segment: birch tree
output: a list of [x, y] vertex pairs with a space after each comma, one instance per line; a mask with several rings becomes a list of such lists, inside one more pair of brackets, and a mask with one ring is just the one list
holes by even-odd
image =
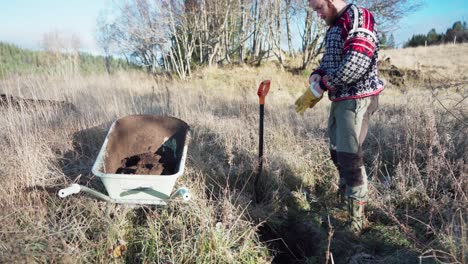
[[[301, 61], [299, 68], [305, 69], [316, 59], [322, 49], [325, 25], [310, 8], [307, 0], [128, 0], [115, 1], [117, 7], [112, 19], [99, 26], [103, 41], [101, 45], [106, 53], [109, 48], [105, 46], [111, 41], [126, 58], [147, 68], [149, 73], [156, 74], [162, 71], [174, 73], [182, 79], [189, 78], [192, 74], [193, 67], [226, 64], [236, 62], [260, 65], [267, 58], [275, 58], [282, 66], [286, 65], [286, 57], [283, 50], [287, 49], [290, 56], [294, 56], [294, 45], [299, 49]], [[409, 0], [354, 0], [358, 4], [367, 7], [376, 14], [376, 19], [384, 24], [399, 18], [418, 7]]]

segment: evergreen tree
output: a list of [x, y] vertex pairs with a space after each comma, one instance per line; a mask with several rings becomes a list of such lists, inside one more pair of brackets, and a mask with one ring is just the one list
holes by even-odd
[[468, 31], [466, 28], [466, 22], [464, 22], [458, 21], [453, 24], [452, 28], [446, 30], [445, 38], [446, 42], [452, 42], [456, 40], [457, 43], [465, 42], [468, 41]]
[[406, 47], [415, 47], [425, 45], [426, 41], [427, 40], [426, 35], [422, 35], [420, 34], [418, 35], [413, 35], [411, 39], [403, 46]]
[[[22, 49], [14, 45], [0, 42], [0, 78], [3, 78], [12, 73], [20, 74], [31, 73], [39, 73], [53, 69], [56, 67], [60, 67], [59, 64], [64, 62], [59, 60], [51, 60], [49, 53], [42, 51], [33, 51]], [[79, 66], [81, 73], [101, 73], [105, 71], [105, 58], [102, 56], [94, 56], [90, 54], [80, 53], [79, 56]], [[114, 69], [121, 69], [125, 70], [132, 69], [139, 69], [134, 65], [130, 64], [121, 59], [115, 59], [111, 57], [110, 64]], [[62, 60], [66, 60], [67, 54], [63, 54]]]
[[392, 49], [396, 48], [396, 44], [395, 41], [394, 36], [392, 33], [389, 38], [387, 43], [387, 47]]
[[380, 46], [382, 49], [386, 49], [388, 45], [388, 42], [387, 37], [385, 33], [380, 33], [379, 42]]
[[456, 43], [468, 42], [468, 28], [466, 22], [456, 21], [451, 28], [448, 28], [445, 34], [438, 34], [435, 29], [431, 29], [426, 35], [413, 35], [411, 39], [407, 41], [404, 45], [404, 47], [415, 47], [427, 44], [427, 45], [431, 45], [454, 42], [456, 39]]
[[438, 44], [441, 40], [441, 35], [438, 34], [434, 28], [427, 33], [427, 44], [430, 45]]

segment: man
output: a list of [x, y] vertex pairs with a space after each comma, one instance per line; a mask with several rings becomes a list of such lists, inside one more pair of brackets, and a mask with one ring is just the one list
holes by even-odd
[[328, 125], [331, 158], [338, 169], [340, 177], [339, 190], [343, 203], [347, 203], [349, 220], [346, 226], [348, 230], [359, 235], [365, 226], [364, 206], [368, 198], [367, 176], [363, 163], [362, 145], [368, 130], [369, 117], [378, 107], [378, 94], [384, 89], [383, 82], [377, 77], [377, 65], [379, 42], [373, 16], [368, 10], [349, 4], [342, 0], [310, 0], [309, 5], [329, 26], [325, 38], [325, 51], [319, 67], [311, 73], [309, 79], [310, 87], [296, 102], [296, 111], [302, 115], [307, 108], [313, 107], [323, 96], [323, 92], [328, 92], [328, 97], [332, 101]]

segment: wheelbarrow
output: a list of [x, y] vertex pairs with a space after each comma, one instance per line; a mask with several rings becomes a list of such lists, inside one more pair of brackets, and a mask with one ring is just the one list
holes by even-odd
[[87, 193], [97, 198], [108, 202], [130, 204], [145, 204], [164, 205], [173, 199], [190, 200], [191, 196], [189, 190], [183, 186], [172, 193], [176, 181], [184, 172], [188, 146], [189, 126], [182, 120], [172, 117], [166, 117], [154, 115], [131, 115], [116, 120], [110, 128], [92, 168], [92, 173], [100, 178], [104, 185], [108, 195], [102, 193], [82, 185], [74, 184], [66, 188], [59, 190], [58, 195], [62, 198], [81, 192]]

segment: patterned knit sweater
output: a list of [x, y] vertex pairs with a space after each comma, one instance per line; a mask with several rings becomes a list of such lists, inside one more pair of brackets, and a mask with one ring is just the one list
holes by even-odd
[[320, 88], [328, 92], [329, 98], [332, 101], [361, 98], [379, 94], [384, 88], [383, 82], [377, 78], [377, 63], [378, 57], [379, 41], [373, 15], [366, 9], [350, 4], [328, 29], [325, 38], [325, 52], [319, 67], [312, 74], [318, 74], [322, 77], [320, 81]]

